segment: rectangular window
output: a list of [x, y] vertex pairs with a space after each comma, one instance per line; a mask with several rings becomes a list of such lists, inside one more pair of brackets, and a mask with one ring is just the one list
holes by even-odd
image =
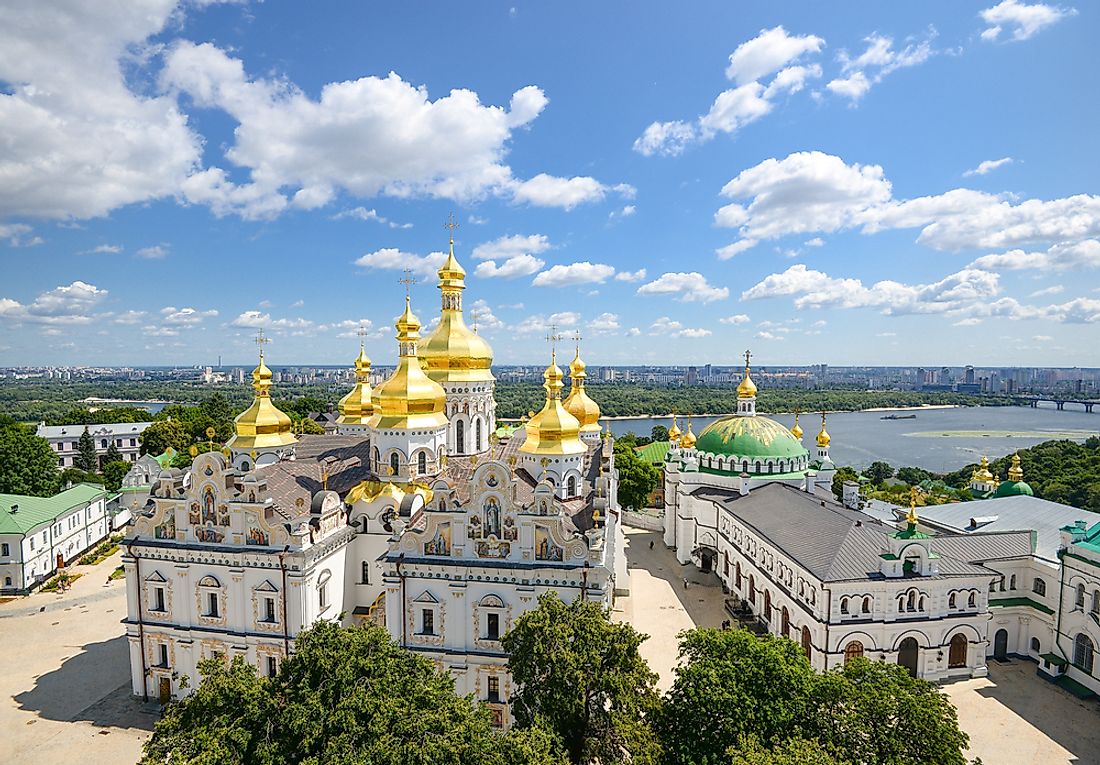
[[160, 661], [159, 667], [160, 666], [165, 668], [169, 666], [169, 659], [168, 646], [163, 643], [159, 645]]
[[33, 551], [35, 550], [35, 542], [34, 537], [30, 537], [29, 542], [30, 550]]
[[129, 446], [133, 447], [137, 445], [136, 443], [136, 439], [132, 438], [130, 439], [129, 440]]
[[208, 611], [206, 616], [216, 617], [219, 616], [219, 608], [218, 597], [216, 593], [208, 593]]
[[276, 621], [275, 614], [275, 599], [272, 597], [264, 597], [264, 622], [274, 623]]
[[422, 609], [422, 626], [421, 633], [427, 635], [434, 635], [434, 611], [430, 609]]
[[370, 584], [370, 561], [362, 561], [361, 566], [361, 584]]
[[162, 612], [166, 610], [165, 606], [164, 587], [154, 587], [154, 609], [152, 610]]
[[489, 676], [487, 679], [487, 699], [489, 702], [498, 703], [500, 702], [499, 689], [499, 678], [495, 676]]
[[276, 657], [272, 656], [267, 656], [267, 676], [272, 679], [276, 676], [278, 668], [278, 663]]
[[487, 616], [487, 628], [486, 633], [489, 640], [499, 640], [499, 614], [495, 613], [489, 613]]
[[10, 555], [10, 548], [8, 543], [2, 543], [0, 546], [0, 554], [6, 557]]

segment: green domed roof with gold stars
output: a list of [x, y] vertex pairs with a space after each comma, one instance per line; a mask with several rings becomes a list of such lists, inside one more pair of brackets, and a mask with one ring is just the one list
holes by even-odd
[[763, 416], [740, 416], [734, 415], [716, 421], [705, 428], [698, 437], [695, 447], [696, 452], [743, 458], [787, 460], [808, 457], [808, 452], [799, 440], [782, 424]]

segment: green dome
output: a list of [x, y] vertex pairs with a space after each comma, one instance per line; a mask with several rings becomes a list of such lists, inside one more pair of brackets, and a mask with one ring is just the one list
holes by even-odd
[[799, 440], [783, 425], [773, 420], [758, 416], [731, 416], [716, 421], [705, 428], [697, 439], [696, 450], [701, 453], [753, 459], [760, 458], [766, 459], [770, 458], [787, 460], [808, 457], [808, 452]]
[[998, 497], [1018, 496], [1020, 495], [1031, 496], [1035, 495], [1032, 489], [1025, 481], [1007, 481], [1000, 484], [994, 493], [992, 497]]

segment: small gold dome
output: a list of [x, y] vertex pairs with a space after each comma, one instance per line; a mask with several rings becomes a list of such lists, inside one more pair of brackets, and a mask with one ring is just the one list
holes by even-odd
[[987, 456], [983, 456], [980, 461], [979, 468], [975, 474], [975, 477], [977, 481], [985, 483], [993, 483], [994, 477], [989, 468], [989, 461]]
[[678, 444], [681, 441], [682, 433], [676, 422], [676, 415], [673, 413], [672, 420], [672, 425], [668, 431], [669, 442]]
[[685, 434], [681, 437], [680, 444], [682, 448], [689, 449], [694, 448], [697, 441], [697, 438], [692, 430], [691, 418], [689, 414], [687, 430]]
[[371, 387], [369, 382], [371, 366], [371, 362], [362, 345], [360, 352], [354, 363], [356, 374], [356, 385], [339, 401], [338, 408], [340, 415], [336, 421], [340, 424], [347, 424], [366, 425], [374, 412]]
[[799, 440], [801, 441], [803, 437], [804, 433], [803, 429], [799, 426], [799, 416], [797, 412], [795, 421], [791, 429], [791, 433]]
[[824, 448], [828, 447], [831, 441], [831, 437], [826, 429], [826, 416], [824, 412], [822, 412], [821, 428], [816, 438], [817, 447]]
[[576, 355], [570, 366], [570, 372], [572, 384], [570, 392], [563, 404], [564, 408], [579, 421], [581, 433], [599, 433], [601, 429], [599, 423], [601, 412], [597, 403], [589, 397], [585, 389], [586, 385], [586, 366], [580, 356], [578, 344]]
[[748, 398], [755, 397], [757, 393], [757, 387], [754, 383], [749, 375], [748, 369], [746, 369], [745, 376], [737, 388], [738, 398]]
[[546, 392], [546, 399], [543, 409], [525, 425], [527, 437], [518, 450], [530, 454], [565, 455], [582, 454], [587, 451], [587, 447], [579, 438], [580, 422], [562, 406], [560, 395], [563, 386], [563, 373], [552, 356], [551, 362], [544, 372], [544, 388]]
[[1011, 481], [1018, 482], [1023, 480], [1023, 472], [1021, 464], [1021, 460], [1019, 454], [1015, 453], [1012, 458], [1011, 465], [1008, 471], [1008, 479]]
[[420, 324], [419, 320], [411, 311], [410, 301], [407, 296], [405, 310], [395, 323], [399, 345], [399, 360], [395, 372], [372, 392], [371, 399], [374, 413], [368, 424], [373, 429], [399, 428], [404, 429], [431, 428], [446, 425], [445, 408], [445, 394], [441, 386], [427, 376], [421, 368], [417, 353]]
[[419, 356], [427, 375], [436, 382], [470, 382], [495, 380], [491, 371], [492, 361], [492, 351], [488, 343], [465, 324], [461, 304], [461, 295], [465, 287], [464, 281], [465, 271], [455, 258], [452, 239], [448, 257], [438, 271], [442, 305], [439, 323], [431, 334], [420, 347]]
[[276, 407], [270, 399], [270, 390], [272, 386], [272, 371], [266, 366], [261, 350], [259, 362], [252, 374], [254, 393], [253, 403], [243, 412], [235, 418], [235, 434], [227, 444], [228, 448], [238, 450], [249, 450], [284, 447], [298, 442], [292, 431], [292, 423], [290, 417]]

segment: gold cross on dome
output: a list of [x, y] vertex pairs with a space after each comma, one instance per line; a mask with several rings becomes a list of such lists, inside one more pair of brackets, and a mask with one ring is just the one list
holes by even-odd
[[552, 354], [554, 354], [556, 350], [556, 342], [561, 341], [561, 336], [557, 332], [557, 328], [556, 324], [550, 324], [549, 333], [544, 339], [551, 344]]
[[361, 347], [365, 342], [365, 338], [368, 333], [365, 323], [361, 322], [356, 334], [361, 338]]
[[750, 363], [751, 353], [748, 349], [744, 352], [746, 368], [748, 368]]
[[264, 345], [271, 342], [271, 339], [265, 336], [263, 328], [259, 328], [256, 336], [254, 340], [255, 344], [258, 346], [261, 359], [263, 358], [263, 351]]
[[409, 297], [411, 285], [416, 284], [416, 279], [412, 275], [412, 270], [407, 268], [403, 270], [405, 275], [403, 279], [399, 279], [399, 283], [402, 283], [405, 287], [406, 297]]
[[454, 241], [453, 236], [454, 229], [458, 228], [460, 224], [455, 221], [453, 211], [448, 214], [447, 220], [444, 224], [444, 228], [449, 229], [449, 234], [450, 242], [453, 246]]
[[577, 352], [579, 353], [579, 345], [582, 339], [582, 333], [578, 330], [574, 332], [573, 338], [575, 342]]

